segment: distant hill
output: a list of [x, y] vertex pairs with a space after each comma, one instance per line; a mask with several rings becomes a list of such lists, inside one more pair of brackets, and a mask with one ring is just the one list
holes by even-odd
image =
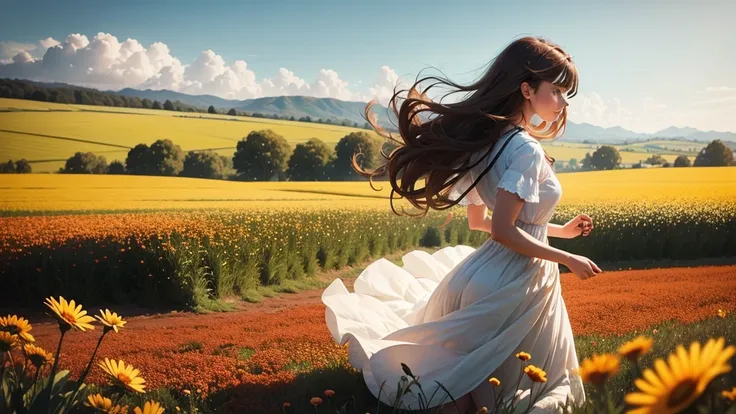
[[[362, 126], [365, 122], [363, 115], [366, 102], [359, 102], [343, 101], [332, 98], [320, 98], [301, 96], [288, 96], [270, 97], [242, 100], [229, 100], [210, 95], [190, 95], [168, 90], [140, 90], [128, 88], [118, 91], [107, 91], [126, 96], [135, 96], [163, 102], [168, 99], [172, 101], [178, 101], [199, 107], [207, 108], [211, 105], [223, 112], [233, 109], [240, 112], [268, 114], [277, 114], [283, 116], [299, 118], [308, 116], [316, 120], [320, 118], [329, 119], [349, 120]], [[385, 106], [377, 105], [373, 109], [377, 114], [382, 125], [387, 127], [392, 126], [387, 120], [387, 110]]]
[[[200, 108], [206, 108], [212, 105], [222, 113], [234, 109], [239, 112], [258, 113], [265, 115], [276, 115], [296, 118], [309, 117], [315, 119], [349, 120], [361, 126], [365, 125], [364, 112], [365, 102], [345, 101], [332, 98], [318, 98], [302, 96], [282, 96], [240, 100], [230, 100], [211, 95], [191, 95], [169, 90], [159, 90], [126, 88], [118, 91], [101, 91], [108, 93], [129, 97], [136, 97], [143, 99], [157, 100], [162, 103], [168, 100]], [[569, 121], [564, 135], [557, 140], [571, 142], [587, 142], [593, 144], [620, 144], [647, 141], [657, 139], [673, 139], [697, 142], [708, 142], [719, 138], [731, 148], [736, 148], [736, 132], [703, 131], [689, 127], [669, 127], [651, 134], [634, 132], [618, 126], [606, 128], [586, 123], [577, 123]], [[385, 106], [377, 105], [373, 110], [378, 115], [381, 125], [390, 129], [396, 129], [389, 116], [393, 116]], [[26, 81], [51, 88], [67, 88], [96, 90], [62, 83]]]
[[[362, 116], [366, 102], [351, 102], [330, 98], [317, 98], [302, 96], [283, 96], [241, 100], [229, 100], [210, 95], [189, 95], [168, 90], [139, 90], [127, 88], [114, 93], [162, 101], [168, 99], [202, 107], [214, 106], [223, 111], [233, 108], [239, 111], [292, 116], [296, 118], [307, 116], [314, 118], [328, 118], [347, 119], [363, 125], [365, 121]], [[565, 135], [560, 137], [560, 141], [580, 142], [585, 141], [602, 144], [607, 143], [616, 144], [657, 139], [678, 139], [707, 142], [717, 139], [736, 142], [736, 132], [701, 131], [690, 127], [681, 128], [670, 127], [651, 134], [634, 132], [618, 126], [605, 128], [585, 123], [576, 123], [569, 121]], [[387, 107], [378, 105], [374, 109], [382, 125], [389, 127], [394, 126], [389, 122]]]

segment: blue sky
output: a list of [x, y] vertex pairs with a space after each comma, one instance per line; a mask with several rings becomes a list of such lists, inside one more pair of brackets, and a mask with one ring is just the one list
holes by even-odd
[[[42, 80], [57, 80], [109, 89], [131, 86], [168, 87], [188, 93], [211, 93], [235, 99], [275, 94], [301, 94], [363, 100], [384, 94], [394, 74], [404, 80], [412, 80], [420, 70], [433, 66], [455, 81], [468, 82], [481, 74], [479, 70], [509, 42], [524, 35], [547, 36], [571, 54], [581, 73], [580, 95], [571, 101], [572, 120], [609, 127], [617, 125], [639, 132], [652, 132], [670, 126], [736, 131], [731, 114], [736, 108], [736, 82], [730, 73], [736, 62], [734, 51], [736, 2], [714, 1], [583, 2], [430, 1], [274, 1], [221, 1], [208, 3], [188, 1], [71, 2], [7, 1], [2, 4], [6, 18], [0, 28], [0, 76], [26, 76]], [[125, 60], [126, 53], [115, 56], [92, 47], [95, 36], [101, 32], [123, 42], [130, 38], [137, 42], [129, 50], [148, 49], [157, 42], [168, 46], [168, 56], [163, 58], [157, 48], [158, 64], [140, 63], [140, 59]], [[95, 68], [81, 73], [41, 66], [44, 51], [55, 42], [76, 44], [77, 60], [87, 48], [85, 64]], [[170, 70], [162, 70], [171, 58], [177, 60]], [[111, 72], [114, 64], [130, 73]], [[28, 52], [28, 57], [12, 60], [19, 52]], [[87, 39], [68, 39], [76, 33]], [[107, 56], [92, 59], [95, 52]], [[424, 74], [439, 74], [435, 69]]]

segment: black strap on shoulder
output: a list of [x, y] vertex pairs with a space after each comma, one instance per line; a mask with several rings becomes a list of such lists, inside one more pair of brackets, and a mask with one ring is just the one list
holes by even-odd
[[[501, 148], [491, 161], [490, 163], [467, 190], [459, 197], [456, 199], [460, 200], [464, 198], [477, 184], [484, 175], [489, 172], [504, 149], [509, 143], [513, 137], [523, 130], [520, 126], [514, 126], [515, 132], [512, 134], [510, 136], [502, 146]], [[488, 153], [490, 153], [493, 149], [493, 145], [492, 145]], [[471, 173], [469, 169], [467, 173]]]

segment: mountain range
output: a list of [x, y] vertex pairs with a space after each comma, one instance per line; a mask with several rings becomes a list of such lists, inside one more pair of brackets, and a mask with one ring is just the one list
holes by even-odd
[[[240, 100], [230, 100], [211, 95], [190, 95], [169, 90], [143, 90], [128, 88], [117, 91], [106, 91], [126, 96], [135, 96], [163, 102], [168, 99], [200, 107], [207, 107], [211, 105], [223, 112], [233, 109], [242, 112], [285, 115], [297, 118], [309, 116], [315, 120], [319, 118], [328, 119], [348, 120], [363, 125], [365, 121], [363, 117], [365, 102], [344, 101], [332, 98], [318, 98], [302, 96], [282, 96]], [[654, 133], [637, 133], [618, 126], [606, 128], [586, 123], [577, 123], [569, 121], [564, 135], [558, 139], [559, 141], [621, 144], [625, 142], [645, 141], [655, 139], [679, 139], [706, 142], [718, 139], [732, 143], [736, 140], [736, 132], [703, 131], [689, 127], [669, 127]], [[382, 125], [389, 127], [395, 127], [387, 118], [388, 112], [385, 106], [377, 105], [374, 109]]]
[[[224, 99], [213, 95], [192, 95], [169, 90], [159, 90], [126, 88], [119, 90], [109, 90], [100, 92], [160, 101], [169, 100], [201, 108], [213, 106], [223, 113], [233, 109], [239, 112], [286, 116], [296, 118], [309, 117], [315, 120], [320, 118], [340, 121], [348, 120], [362, 126], [366, 122], [363, 118], [365, 102], [345, 101], [332, 98], [319, 98], [303, 96], [280, 96], [241, 100]], [[673, 139], [697, 142], [708, 142], [719, 138], [731, 148], [736, 148], [736, 133], [723, 131], [704, 131], [689, 127], [669, 127], [653, 133], [637, 133], [618, 126], [606, 128], [586, 123], [576, 123], [568, 120], [565, 134], [556, 141], [579, 142], [587, 142], [593, 144], [618, 144], [657, 139]], [[380, 124], [389, 129], [395, 129], [395, 119], [392, 123], [393, 114], [384, 106], [376, 105], [373, 110], [378, 116]], [[53, 88], [69, 88], [92, 91], [96, 89], [57, 82], [47, 82], [27, 81], [27, 82]]]

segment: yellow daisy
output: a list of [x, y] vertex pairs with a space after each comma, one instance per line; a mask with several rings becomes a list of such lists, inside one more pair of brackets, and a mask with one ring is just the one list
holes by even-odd
[[0, 352], [3, 353], [10, 351], [18, 346], [18, 336], [8, 333], [10, 332], [0, 331]]
[[618, 353], [623, 357], [631, 361], [636, 361], [640, 357], [645, 354], [649, 352], [651, 348], [653, 343], [653, 339], [648, 337], [643, 336], [639, 336], [624, 344], [618, 349]]
[[732, 402], [736, 401], [736, 387], [732, 387], [731, 390], [723, 390], [721, 393], [722, 397], [727, 399]]
[[52, 297], [48, 297], [44, 303], [54, 312], [59, 322], [60, 327], [63, 331], [72, 328], [82, 331], [89, 329], [91, 330], [95, 328], [89, 323], [94, 321], [94, 317], [86, 316], [88, 311], [82, 310], [82, 304], [76, 305], [74, 300], [67, 301], [62, 297], [60, 297], [58, 302]]
[[30, 360], [33, 365], [38, 368], [46, 364], [51, 364], [54, 359], [53, 355], [42, 348], [31, 344], [25, 344], [23, 348], [24, 353], [29, 361]]
[[161, 414], [164, 412], [164, 408], [160, 406], [160, 403], [152, 401], [147, 401], [144, 405], [143, 410], [139, 407], [134, 407], [134, 414]]
[[727, 312], [721, 309], [718, 309], [717, 312], [717, 316], [720, 318], [725, 318], [727, 314]]
[[529, 353], [524, 352], [520, 352], [516, 354], [516, 357], [522, 360], [522, 361], [526, 361], [530, 360], [531, 356]]
[[126, 365], [122, 360], [118, 361], [105, 358], [104, 362], [100, 362], [99, 364], [112, 380], [127, 389], [134, 392], [145, 393], [144, 389], [145, 387], [145, 380], [139, 376], [139, 370], [134, 369], [132, 365]]
[[498, 387], [500, 384], [500, 380], [496, 379], [498, 378], [492, 377], [494, 378], [489, 379], [489, 382], [496, 387]]
[[546, 372], [540, 368], [530, 364], [524, 368], [524, 371], [531, 380], [535, 382], [547, 382]]
[[98, 393], [94, 394], [88, 395], [87, 399], [84, 403], [85, 406], [104, 412], [108, 412], [113, 406], [112, 400]]
[[110, 312], [109, 309], [105, 309], [105, 311], [100, 310], [101, 316], [95, 315], [96, 318], [105, 326], [105, 330], [109, 330], [111, 329], [118, 333], [120, 328], [122, 328], [128, 321], [123, 320], [121, 316], [114, 312]]
[[682, 345], [678, 345], [676, 351], [670, 354], [668, 358], [669, 365], [661, 358], [657, 359], [654, 364], [655, 370], [649, 368], [643, 371], [643, 378], [635, 379], [635, 384], [638, 390], [625, 396], [626, 403], [635, 406], [640, 406], [631, 412], [636, 414], [647, 413], [673, 413], [682, 411], [689, 407], [704, 391], [714, 378], [720, 375], [731, 371], [731, 367], [727, 362], [736, 352], [736, 348], [732, 345], [724, 348], [725, 340], [723, 337], [716, 339], [711, 338], [701, 349], [701, 345], [698, 341], [692, 343], [688, 353]]
[[0, 318], [0, 331], [5, 331], [18, 336], [22, 339], [28, 342], [33, 342], [35, 341], [34, 337], [29, 333], [32, 327], [27, 319], [13, 315], [7, 315], [9, 316]]
[[592, 358], [586, 358], [580, 365], [578, 369], [572, 370], [579, 374], [583, 382], [588, 382], [597, 385], [601, 385], [609, 378], [618, 372], [620, 364], [620, 358], [618, 355], [606, 353], [601, 355], [595, 353]]

